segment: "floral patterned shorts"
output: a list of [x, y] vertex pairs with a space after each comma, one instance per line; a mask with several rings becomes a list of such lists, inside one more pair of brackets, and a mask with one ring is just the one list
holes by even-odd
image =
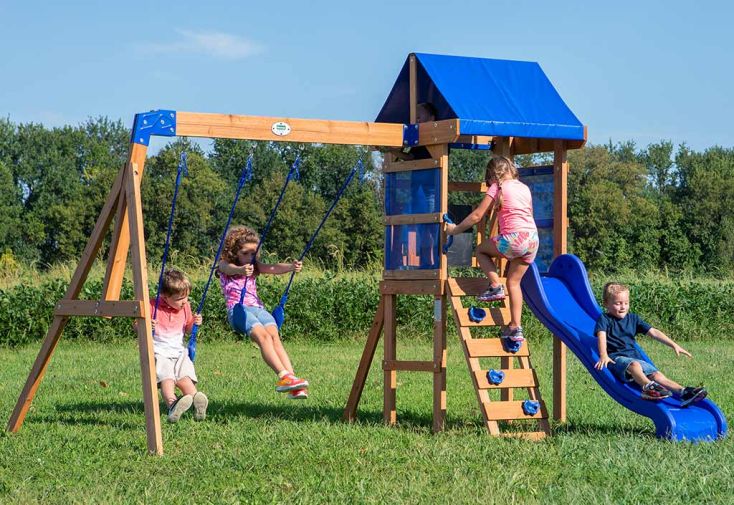
[[529, 231], [522, 231], [496, 236], [491, 238], [500, 253], [508, 260], [519, 259], [528, 264], [530, 264], [534, 261], [538, 251], [539, 241], [537, 231], [527, 232]]

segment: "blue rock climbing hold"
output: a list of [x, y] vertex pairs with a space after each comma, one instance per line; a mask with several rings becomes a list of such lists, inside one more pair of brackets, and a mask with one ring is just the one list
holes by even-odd
[[525, 415], [531, 416], [536, 414], [538, 412], [540, 405], [538, 401], [529, 400], [525, 400], [522, 404], [522, 408]]
[[520, 349], [522, 345], [522, 342], [514, 341], [508, 337], [502, 337], [501, 339], [504, 350], [511, 353], [517, 353]]
[[490, 369], [487, 373], [487, 378], [489, 382], [494, 385], [498, 385], [502, 383], [505, 377], [505, 373], [500, 370]]
[[471, 322], [478, 323], [482, 321], [486, 316], [486, 310], [479, 307], [471, 306], [468, 310], [468, 317]]

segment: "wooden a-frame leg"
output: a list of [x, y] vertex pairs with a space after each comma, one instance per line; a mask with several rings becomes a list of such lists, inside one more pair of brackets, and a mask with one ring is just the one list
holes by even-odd
[[133, 279], [135, 299], [143, 302], [144, 312], [143, 317], [138, 319], [137, 331], [146, 422], [147, 444], [149, 452], [159, 455], [163, 453], [163, 448], [160, 421], [160, 416], [157, 392], [152, 340], [151, 317], [149, 301], [142, 209], [140, 193], [140, 178], [141, 174], [136, 164], [129, 164], [128, 175], [126, 182], [126, 192], [131, 243]]
[[383, 297], [381, 296], [365, 346], [362, 355], [348, 400], [343, 415], [343, 419], [350, 422], [356, 420], [356, 411], [363, 391], [367, 376], [374, 358], [375, 353], [383, 327], [384, 315], [384, 306]]
[[109, 256], [104, 279], [102, 299], [112, 301], [119, 300], [125, 266], [129, 250], [129, 231], [128, 212], [125, 195], [122, 194], [117, 207], [114, 229], [112, 236]]
[[[125, 267], [130, 245], [130, 239], [127, 204], [127, 199], [124, 191], [118, 203], [115, 225], [112, 237], [109, 257], [103, 285], [103, 300], [113, 301], [119, 299]], [[131, 143], [128, 164], [137, 164], [142, 179], [147, 153], [147, 146], [141, 144]]]
[[[47, 368], [68, 319], [67, 317], [55, 316], [40, 349], [33, 366], [7, 425], [7, 431], [17, 432], [22, 425]], [[76, 299], [86, 279], [112, 220], [113, 211], [123, 190], [123, 183], [125, 171], [123, 167], [119, 172], [111, 190], [98, 218], [63, 300]]]

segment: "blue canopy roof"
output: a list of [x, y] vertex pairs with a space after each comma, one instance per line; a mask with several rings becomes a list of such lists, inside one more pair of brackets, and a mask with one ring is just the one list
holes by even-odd
[[[537, 63], [516, 61], [415, 53], [417, 61], [417, 103], [430, 102], [437, 111], [437, 120], [460, 118], [460, 134], [578, 140], [585, 140], [584, 126], [567, 106]], [[377, 118], [376, 122], [409, 123], [409, 58], [405, 63], [390, 93]]]

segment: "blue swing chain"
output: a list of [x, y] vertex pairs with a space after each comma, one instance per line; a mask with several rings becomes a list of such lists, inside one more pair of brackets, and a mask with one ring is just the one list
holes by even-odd
[[154, 310], [152, 319], [156, 321], [160, 299], [160, 295], [170, 243], [176, 203], [178, 192], [183, 176], [188, 176], [187, 157], [186, 153], [182, 152], [180, 156], [180, 161], [178, 167], [173, 197], [172, 200], [171, 211], [169, 216], [167, 232], [158, 284]]
[[200, 313], [203, 309], [204, 302], [214, 273], [216, 271], [227, 233], [233, 217], [239, 198], [242, 189], [246, 183], [252, 180], [253, 176], [252, 162], [254, 158], [250, 155], [244, 168], [240, 176], [233, 203], [230, 210], [227, 221], [222, 234], [218, 248], [210, 272], [207, 282], [205, 285], [202, 297], [197, 308], [196, 313]]
[[[233, 217], [240, 195], [241, 191], [246, 183], [252, 180], [253, 176], [253, 155], [250, 154], [244, 167], [240, 175], [234, 198], [219, 244], [218, 249], [211, 267], [209, 276], [204, 288], [202, 296], [196, 310], [197, 314], [201, 313], [215, 271], [216, 271], [227, 233]], [[199, 326], [194, 324], [191, 331], [188, 344], [188, 350], [190, 359], [194, 361], [196, 353], [196, 342]]]
[[[312, 234], [307, 244], [297, 260], [301, 262], [312, 246], [318, 234], [337, 204], [356, 173], [359, 173], [360, 182], [364, 182], [365, 174], [363, 163], [360, 158], [348, 175], [338, 192], [330, 207], [324, 216], [316, 229]], [[289, 291], [296, 272], [292, 270], [288, 283], [280, 301], [280, 306], [283, 307], [287, 300]]]
[[[285, 194], [288, 185], [291, 179], [300, 180], [300, 174], [299, 169], [301, 162], [300, 154], [299, 156], [298, 154], [287, 175], [279, 196], [277, 201], [271, 212], [264, 229], [262, 233], [255, 252], [251, 261], [252, 266], [256, 263], [258, 253], [269, 231], [275, 216]], [[246, 294], [247, 284], [250, 277], [245, 277], [245, 282], [240, 297], [239, 304], [242, 305]]]

